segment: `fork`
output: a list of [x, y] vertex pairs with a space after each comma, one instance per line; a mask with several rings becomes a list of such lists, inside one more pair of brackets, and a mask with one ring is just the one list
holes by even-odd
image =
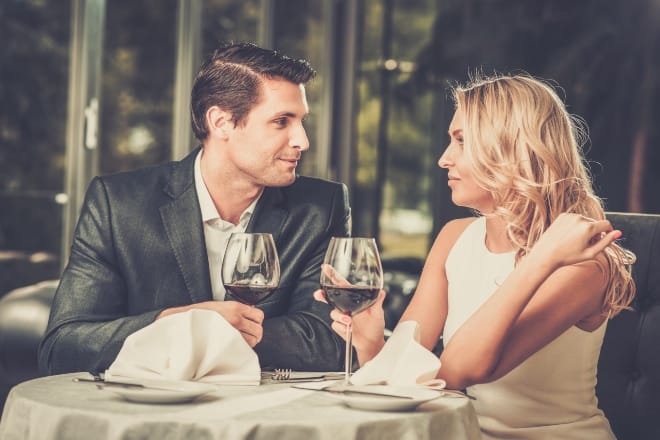
[[289, 368], [283, 369], [276, 368], [274, 371], [273, 375], [271, 377], [272, 380], [286, 380], [290, 379], [292, 371], [293, 370]]
[[271, 372], [265, 377], [268, 379], [277, 382], [295, 382], [318, 381], [338, 379], [342, 378], [344, 373], [339, 372], [335, 373], [327, 373], [321, 372], [317, 373], [311, 372], [296, 372], [288, 368], [279, 368]]

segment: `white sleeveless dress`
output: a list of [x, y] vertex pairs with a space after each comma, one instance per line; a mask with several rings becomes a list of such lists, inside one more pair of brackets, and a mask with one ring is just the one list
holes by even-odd
[[[540, 439], [585, 440], [615, 439], [609, 424], [602, 411], [598, 408], [595, 393], [597, 363], [606, 327], [607, 320], [594, 332], [587, 332], [573, 326], [506, 375], [492, 383], [477, 385], [468, 388], [468, 392], [477, 398], [473, 403], [477, 412], [484, 439]], [[485, 246], [485, 218], [481, 217], [470, 224], [461, 235], [449, 253], [446, 263], [446, 270], [448, 281], [448, 314], [444, 329], [443, 337], [446, 344], [457, 330], [496, 289], [499, 285], [514, 268], [515, 253], [493, 254]]]

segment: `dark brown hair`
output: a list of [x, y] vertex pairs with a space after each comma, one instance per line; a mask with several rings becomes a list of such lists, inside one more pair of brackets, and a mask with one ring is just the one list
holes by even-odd
[[191, 95], [192, 129], [197, 139], [203, 141], [209, 134], [205, 118], [207, 110], [213, 106], [217, 106], [230, 113], [235, 126], [244, 122], [247, 115], [259, 99], [262, 78], [281, 78], [296, 84], [305, 84], [317, 74], [307, 60], [290, 58], [274, 50], [261, 48], [251, 43], [233, 43], [215, 50], [202, 66], [193, 85]]

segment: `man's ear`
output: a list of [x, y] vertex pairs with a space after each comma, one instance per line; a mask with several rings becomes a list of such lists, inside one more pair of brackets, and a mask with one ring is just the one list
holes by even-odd
[[228, 138], [231, 132], [234, 129], [234, 125], [231, 114], [223, 110], [217, 106], [211, 106], [206, 113], [206, 122], [211, 136], [219, 137], [224, 140]]

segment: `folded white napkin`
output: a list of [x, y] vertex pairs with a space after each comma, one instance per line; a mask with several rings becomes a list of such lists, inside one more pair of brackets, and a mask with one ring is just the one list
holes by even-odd
[[419, 327], [417, 321], [405, 321], [398, 324], [378, 355], [368, 362], [353, 374], [350, 381], [355, 385], [384, 384], [403, 386], [410, 386], [424, 383], [433, 380], [440, 368], [440, 361], [436, 355], [419, 344]]
[[132, 334], [126, 339], [116, 359], [105, 373], [108, 379], [120, 377], [143, 379], [182, 380], [224, 384], [258, 385], [261, 377], [259, 361], [257, 356], [238, 331], [215, 311], [194, 309], [186, 312], [178, 313], [160, 319]]

